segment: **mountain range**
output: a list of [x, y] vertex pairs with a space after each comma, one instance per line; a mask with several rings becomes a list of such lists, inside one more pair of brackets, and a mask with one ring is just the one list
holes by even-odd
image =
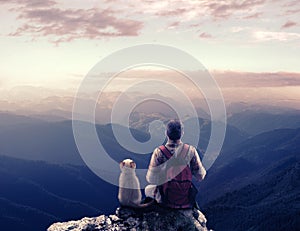
[[[298, 230], [300, 217], [299, 211], [300, 207], [300, 128], [297, 129], [279, 129], [257, 135], [246, 140], [234, 147], [222, 153], [208, 173], [206, 178], [202, 183], [199, 189], [200, 190], [199, 201], [209, 221], [209, 226], [215, 230]], [[251, 226], [254, 220], [258, 225]]]
[[[10, 156], [25, 159], [46, 161], [50, 163], [84, 165], [76, 146], [73, 135], [72, 122], [68, 121], [49, 122], [38, 119], [25, 116], [20, 116], [9, 113], [0, 113], [0, 119], [5, 122], [0, 123], [0, 153]], [[150, 157], [150, 153], [147, 155], [135, 155], [124, 148], [119, 144], [114, 135], [111, 124], [102, 125], [96, 124], [96, 128], [100, 142], [112, 158], [119, 162], [126, 157], [134, 158], [139, 166], [143, 168], [147, 167]], [[240, 142], [248, 137], [247, 133], [242, 132], [234, 126], [228, 125], [223, 148], [228, 148]], [[210, 136], [211, 124], [209, 120], [198, 118], [201, 131], [198, 149], [205, 152]], [[150, 137], [148, 132], [148, 128], [141, 129], [140, 127], [130, 129], [134, 138], [141, 142], [147, 141]], [[150, 115], [147, 121], [148, 123], [158, 118]], [[196, 119], [190, 119], [184, 122], [187, 124]], [[119, 126], [120, 129], [128, 130], [126, 127]]]
[[300, 127], [300, 111], [296, 110], [285, 112], [276, 112], [272, 113], [270, 112], [258, 111], [246, 110], [241, 112], [233, 114], [228, 117], [228, 122], [229, 124], [238, 128], [242, 131], [247, 133], [252, 136], [263, 132], [270, 131], [275, 129], [284, 128], [295, 128]]
[[[206, 178], [202, 183], [200, 187], [202, 203], [206, 203], [218, 197], [222, 194], [241, 188], [241, 187], [251, 183], [255, 183], [266, 171], [270, 171], [283, 161], [292, 160], [296, 160], [299, 158], [300, 150], [300, 129], [279, 129], [263, 133], [253, 137], [251, 137], [232, 147], [222, 152], [208, 173]], [[217, 190], [221, 188], [223, 190]]]
[[92, 173], [87, 167], [70, 165], [55, 165], [40, 161], [32, 161], [13, 158], [5, 156], [0, 156], [0, 218], [0, 224], [1, 230], [44, 230], [53, 222], [61, 221], [78, 218], [84, 215], [94, 216], [100, 213], [105, 213], [112, 212], [117, 205], [117, 187], [105, 182]]
[[[79, 154], [74, 141], [71, 121], [46, 121], [42, 118], [36, 118], [4, 112], [0, 114], [0, 224], [1, 230], [43, 230], [54, 222], [78, 219], [85, 216], [96, 216], [103, 213], [107, 214], [113, 212], [118, 205], [117, 196], [117, 187], [111, 185], [100, 179], [86, 167]], [[206, 178], [198, 185], [199, 189], [198, 201], [203, 212], [208, 219], [208, 226], [216, 231], [233, 230], [298, 230], [300, 217], [299, 192], [300, 176], [299, 172], [300, 130], [298, 123], [298, 116], [285, 115], [290, 121], [279, 120], [279, 125], [260, 127], [263, 123], [253, 123], [256, 132], [249, 131], [245, 128], [233, 126], [233, 119], [227, 126], [225, 141], [221, 153], [215, 163], [208, 171]], [[113, 134], [111, 123], [104, 125], [96, 125], [98, 135], [104, 147], [114, 160], [119, 161], [126, 157], [133, 158], [141, 169], [148, 166], [150, 155], [139, 155], [130, 152], [119, 145]], [[201, 130], [198, 150], [205, 151], [210, 135], [210, 129], [211, 125], [209, 120], [198, 118]], [[149, 140], [149, 134], [146, 127], [140, 127], [143, 123], [136, 119], [136, 128], [131, 128], [131, 132], [136, 139], [142, 142]], [[150, 115], [146, 118], [147, 114], [139, 114], [142, 120], [150, 122], [157, 119], [156, 115]], [[243, 121], [246, 112], [230, 115], [238, 121]], [[255, 116], [265, 112], [250, 112]], [[277, 114], [269, 114], [271, 121]], [[159, 118], [165, 118], [163, 114]]]
[[237, 231], [254, 230], [299, 230], [300, 224], [300, 163], [299, 156], [292, 158], [288, 158], [276, 164], [263, 174], [254, 182], [237, 190], [224, 194], [219, 198], [204, 205], [202, 210], [208, 219], [208, 226], [216, 230], [228, 231], [233, 230]]

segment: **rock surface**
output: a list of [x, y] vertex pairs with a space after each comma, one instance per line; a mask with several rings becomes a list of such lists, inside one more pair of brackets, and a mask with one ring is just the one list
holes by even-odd
[[130, 230], [133, 231], [145, 230], [150, 231], [190, 231], [209, 231], [206, 227], [206, 217], [198, 210], [174, 210], [163, 208], [157, 206], [150, 211], [140, 211], [127, 208], [118, 208], [115, 214], [106, 216], [107, 215], [101, 215], [97, 217], [89, 218], [84, 218], [80, 220], [52, 224], [46, 231], [97, 231], [103, 230], [114, 231]]

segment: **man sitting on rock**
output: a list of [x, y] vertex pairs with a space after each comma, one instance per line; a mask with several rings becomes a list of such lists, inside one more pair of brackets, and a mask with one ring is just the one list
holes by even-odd
[[191, 209], [195, 207], [196, 203], [195, 199], [197, 192], [197, 190], [192, 183], [192, 176], [194, 176], [197, 181], [201, 181], [206, 176], [206, 171], [202, 164], [196, 149], [192, 145], [184, 144], [181, 140], [183, 133], [183, 124], [178, 120], [172, 120], [167, 124], [166, 133], [168, 139], [166, 145], [162, 145], [155, 149], [152, 155], [150, 163], [146, 177], [148, 182], [151, 183], [145, 189], [146, 196], [155, 199], [160, 204], [165, 207], [177, 209]]

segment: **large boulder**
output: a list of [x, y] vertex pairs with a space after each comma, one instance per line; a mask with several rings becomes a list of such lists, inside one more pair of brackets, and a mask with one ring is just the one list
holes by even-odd
[[209, 231], [206, 227], [206, 218], [200, 211], [195, 209], [179, 210], [168, 209], [157, 206], [150, 211], [136, 210], [128, 208], [118, 208], [115, 214], [111, 215], [101, 215], [97, 217], [89, 218], [86, 217], [80, 220], [76, 221], [61, 222], [52, 224], [46, 231], [95, 231], [106, 230], [111, 231], [132, 230], [139, 231], [137, 230], [158, 231], [198, 231]]

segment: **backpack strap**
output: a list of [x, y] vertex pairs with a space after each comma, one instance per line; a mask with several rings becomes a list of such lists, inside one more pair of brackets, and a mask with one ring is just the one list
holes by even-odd
[[184, 144], [184, 145], [180, 154], [179, 154], [182, 158], [186, 158], [186, 157], [188, 154], [190, 147], [190, 145], [186, 144]]
[[[161, 145], [160, 147], [159, 145], [159, 148], [163, 154], [164, 154], [167, 159], [169, 159], [173, 156], [166, 146], [165, 145]], [[186, 157], [189, 151], [190, 147], [190, 145], [186, 144], [184, 144], [182, 150], [179, 154], [179, 156], [183, 157], [184, 158]]]
[[164, 154], [167, 159], [170, 159], [172, 156], [171, 152], [167, 149], [165, 145], [161, 145], [160, 147], [159, 145], [159, 148], [163, 154]]

